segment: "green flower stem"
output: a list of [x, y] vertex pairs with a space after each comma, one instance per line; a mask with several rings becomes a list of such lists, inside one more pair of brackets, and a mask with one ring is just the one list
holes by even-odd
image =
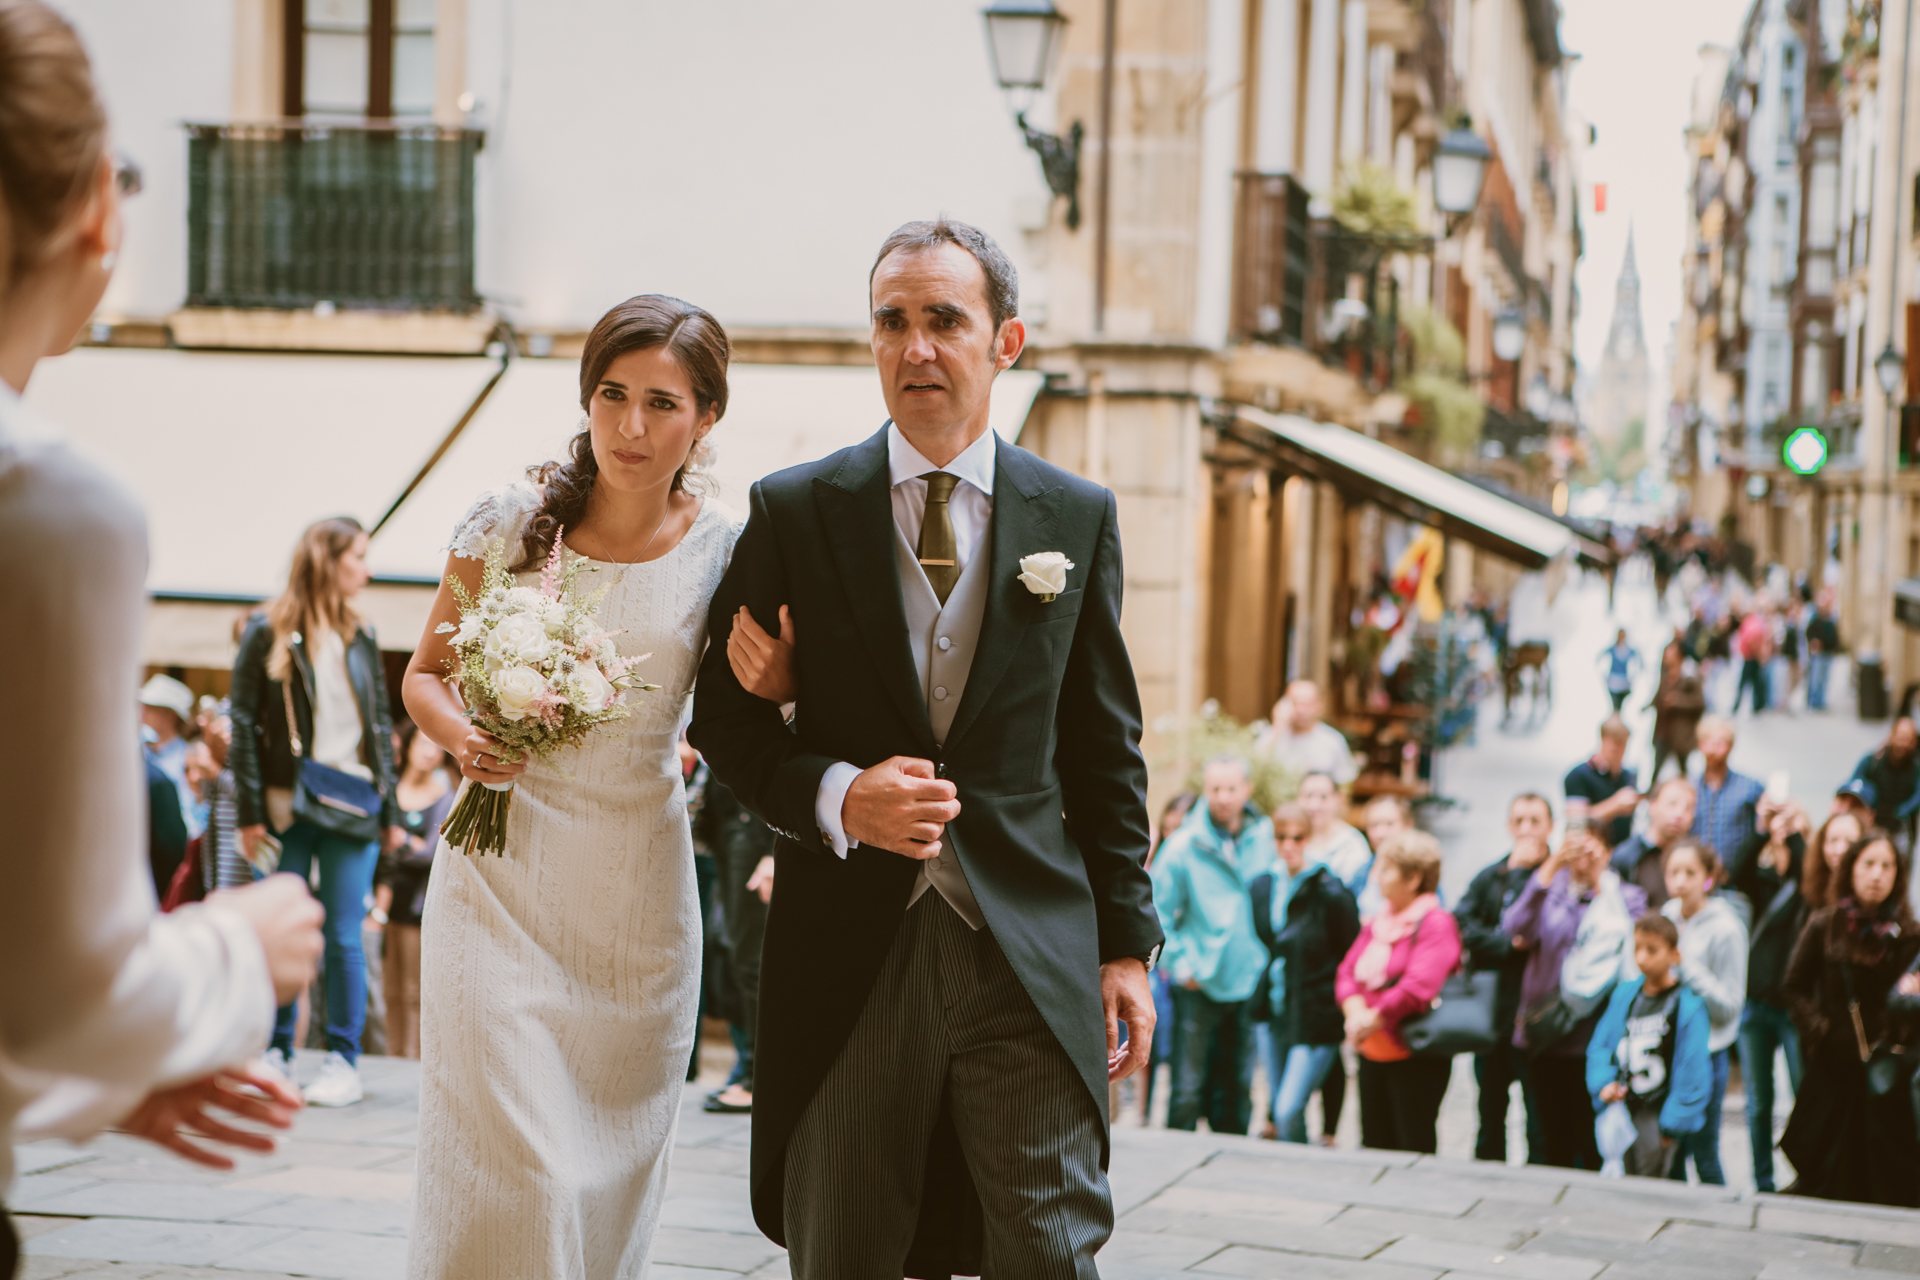
[[498, 792], [478, 785], [469, 787], [456, 804], [440, 830], [448, 842], [468, 855], [492, 853], [498, 855], [504, 854], [507, 822], [512, 796], [512, 791]]

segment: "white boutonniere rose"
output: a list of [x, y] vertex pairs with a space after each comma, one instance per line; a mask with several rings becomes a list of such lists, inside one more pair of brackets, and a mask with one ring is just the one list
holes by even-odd
[[516, 722], [526, 719], [535, 704], [549, 690], [548, 681], [531, 667], [515, 666], [500, 672], [493, 680], [495, 698], [501, 717], [506, 720]]
[[1021, 558], [1019, 580], [1030, 592], [1041, 597], [1043, 602], [1050, 602], [1065, 590], [1067, 573], [1076, 566], [1061, 552], [1042, 552], [1025, 556]]

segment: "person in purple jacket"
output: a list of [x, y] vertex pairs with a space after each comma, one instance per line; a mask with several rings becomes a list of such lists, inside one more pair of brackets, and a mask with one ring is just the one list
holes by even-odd
[[1608, 846], [1587, 831], [1574, 832], [1545, 860], [1504, 914], [1501, 925], [1513, 938], [1526, 940], [1531, 949], [1523, 976], [1514, 1043], [1526, 1053], [1539, 1111], [1546, 1165], [1599, 1171], [1601, 1163], [1595, 1139], [1593, 1104], [1586, 1083], [1586, 1050], [1593, 1031], [1617, 982], [1632, 968], [1632, 924], [1646, 909], [1645, 893], [1637, 886], [1625, 884], [1609, 866]]

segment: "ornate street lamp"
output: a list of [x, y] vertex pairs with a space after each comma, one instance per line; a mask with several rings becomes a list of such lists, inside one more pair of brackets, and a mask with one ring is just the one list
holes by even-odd
[[1491, 336], [1494, 356], [1505, 362], [1517, 361], [1524, 351], [1527, 337], [1527, 328], [1524, 316], [1517, 308], [1509, 306], [1498, 314], [1493, 323]]
[[1904, 378], [1904, 360], [1889, 341], [1887, 345], [1875, 359], [1873, 365], [1877, 379], [1885, 395], [1891, 400]]
[[[1044, 88], [1067, 18], [1058, 12], [1051, 0], [995, 0], [983, 13], [995, 79], [1004, 92], [1030, 95]], [[1015, 113], [1027, 146], [1038, 155], [1050, 192], [1069, 201], [1066, 224], [1076, 230], [1081, 220], [1078, 199], [1080, 149], [1085, 129], [1076, 120], [1064, 138], [1029, 126], [1023, 108]]]
[[1485, 142], [1468, 127], [1463, 126], [1444, 135], [1437, 147], [1432, 164], [1435, 205], [1452, 218], [1469, 214], [1477, 208], [1492, 152]]

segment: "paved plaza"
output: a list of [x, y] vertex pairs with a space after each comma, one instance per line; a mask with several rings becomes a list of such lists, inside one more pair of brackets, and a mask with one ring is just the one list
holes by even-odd
[[[1753, 1195], [1739, 1081], [1728, 1097], [1722, 1147], [1730, 1189], [1613, 1181], [1524, 1165], [1516, 1106], [1510, 1166], [1470, 1162], [1476, 1120], [1470, 1064], [1460, 1059], [1441, 1118], [1439, 1159], [1357, 1151], [1357, 1101], [1349, 1101], [1337, 1151], [1140, 1127], [1130, 1116], [1116, 1129], [1113, 1180], [1120, 1228], [1101, 1260], [1106, 1280], [1201, 1275], [1327, 1280], [1435, 1280], [1443, 1274], [1510, 1280], [1828, 1280], [1893, 1271], [1920, 1275], [1920, 1214]], [[280, 1151], [224, 1175], [201, 1171], [139, 1141], [111, 1134], [83, 1148], [51, 1141], [17, 1149], [21, 1176], [9, 1200], [28, 1239], [25, 1275], [33, 1280], [276, 1280], [290, 1275], [379, 1279], [402, 1276], [414, 1163], [418, 1064], [371, 1057], [363, 1061], [368, 1098], [350, 1109], [305, 1111]], [[1612, 612], [1597, 578], [1570, 583], [1552, 610], [1556, 694], [1553, 709], [1503, 725], [1497, 705], [1485, 706], [1475, 741], [1444, 756], [1439, 787], [1456, 804], [1427, 818], [1447, 849], [1445, 892], [1458, 895], [1474, 871], [1503, 852], [1505, 802], [1522, 789], [1558, 797], [1560, 776], [1588, 751], [1607, 708], [1593, 660], [1620, 624], [1651, 659], [1665, 635], [1637, 566], [1628, 570]], [[787, 1275], [784, 1256], [752, 1227], [747, 1195], [748, 1121], [702, 1114], [697, 1099], [724, 1078], [726, 1050], [711, 1045], [682, 1117], [653, 1280]], [[1834, 787], [1885, 729], [1857, 723], [1839, 670], [1834, 711], [1741, 716], [1735, 767], [1760, 777], [1787, 768], [1797, 797], [1821, 814]], [[1638, 736], [1630, 761], [1646, 769], [1649, 683], [1627, 705]], [[303, 1074], [317, 1070], [316, 1055], [303, 1055]]]
[[[1920, 1274], [1920, 1213], [1843, 1206], [1673, 1184], [1606, 1181], [1589, 1175], [1376, 1152], [1295, 1147], [1230, 1137], [1123, 1128], [1116, 1132], [1113, 1183], [1120, 1227], [1100, 1260], [1105, 1280], [1205, 1275], [1296, 1280], [1436, 1280], [1443, 1275], [1505, 1280], [1884, 1280], [1889, 1272]], [[413, 1161], [418, 1066], [401, 1060], [367, 1059], [367, 1101], [339, 1111], [309, 1111], [282, 1150], [223, 1176], [195, 1171], [130, 1138], [110, 1135], [84, 1148], [45, 1142], [19, 1148], [23, 1174], [12, 1200], [27, 1242], [26, 1280], [277, 1280], [290, 1276], [390, 1280], [402, 1276]], [[786, 1277], [786, 1258], [754, 1229], [747, 1202], [748, 1121], [705, 1115], [690, 1100], [683, 1114], [651, 1280]]]

